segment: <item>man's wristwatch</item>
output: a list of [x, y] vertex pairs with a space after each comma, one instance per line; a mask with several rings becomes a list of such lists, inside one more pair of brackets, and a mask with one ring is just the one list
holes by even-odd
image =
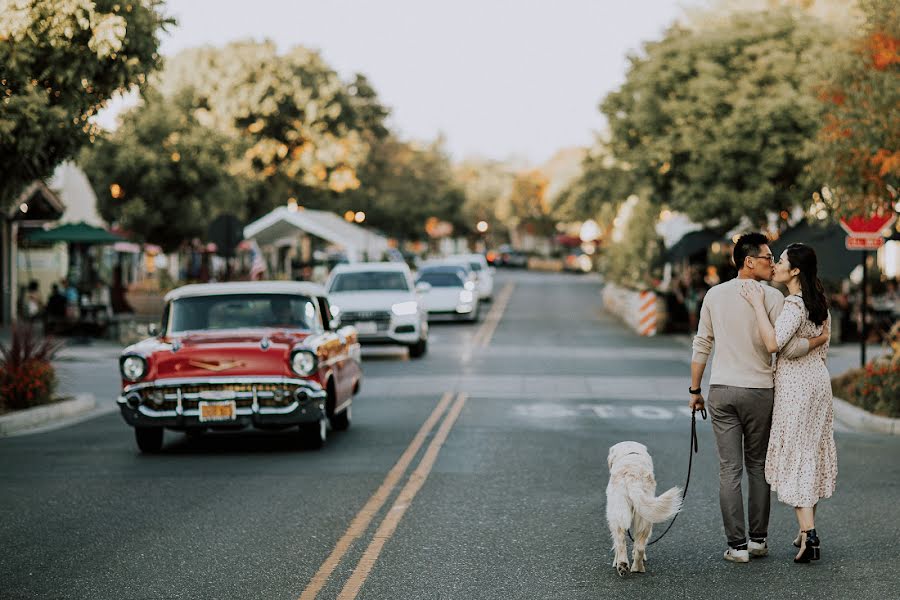
[[698, 395], [702, 393], [702, 392], [701, 388], [694, 389], [689, 387], [689, 393], [693, 395]]

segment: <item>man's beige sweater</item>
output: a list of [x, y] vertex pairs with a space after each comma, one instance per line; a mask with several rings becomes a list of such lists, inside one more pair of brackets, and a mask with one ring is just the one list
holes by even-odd
[[[759, 332], [755, 314], [751, 305], [740, 294], [741, 284], [747, 279], [734, 279], [715, 286], [709, 290], [704, 298], [697, 333], [693, 342], [693, 362], [706, 364], [715, 346], [710, 384], [715, 384], [749, 388], [774, 388], [772, 356], [767, 350]], [[764, 302], [770, 321], [773, 325], [783, 307], [784, 297], [781, 292], [765, 284], [761, 284], [765, 291]], [[783, 351], [784, 355], [793, 358], [807, 354], [809, 350], [809, 340], [795, 337]]]

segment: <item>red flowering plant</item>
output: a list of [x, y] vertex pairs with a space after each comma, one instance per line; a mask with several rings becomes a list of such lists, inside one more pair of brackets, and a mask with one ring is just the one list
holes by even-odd
[[900, 418], [900, 321], [892, 327], [885, 341], [889, 354], [872, 361], [863, 369], [856, 369], [832, 380], [833, 391], [835, 395], [864, 409], [879, 415], [896, 418]]
[[0, 411], [17, 410], [48, 403], [53, 401], [57, 382], [54, 369], [50, 361], [62, 346], [62, 342], [40, 335], [29, 325], [15, 325], [12, 330], [10, 345], [0, 344]]

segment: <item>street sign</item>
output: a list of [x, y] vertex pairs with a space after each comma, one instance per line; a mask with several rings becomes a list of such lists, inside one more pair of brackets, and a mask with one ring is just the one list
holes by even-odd
[[846, 248], [849, 250], [876, 250], [884, 245], [884, 238], [880, 236], [876, 238], [862, 237], [854, 237], [848, 236], [846, 239]]
[[896, 221], [897, 217], [896, 213], [887, 213], [887, 214], [871, 216], [872, 217], [855, 216], [848, 218], [841, 218], [840, 223], [843, 229], [847, 232], [849, 237], [856, 238], [871, 238], [882, 237], [882, 232]]

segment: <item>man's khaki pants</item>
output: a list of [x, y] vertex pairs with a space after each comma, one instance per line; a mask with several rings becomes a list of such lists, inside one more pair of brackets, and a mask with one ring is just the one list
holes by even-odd
[[711, 384], [707, 403], [711, 417], [719, 455], [720, 505], [728, 546], [739, 546], [747, 542], [742, 495], [742, 476], [744, 464], [747, 470], [749, 489], [749, 537], [754, 538], [766, 538], [770, 508], [770, 487], [765, 478], [765, 466], [774, 400], [774, 389], [746, 388]]

